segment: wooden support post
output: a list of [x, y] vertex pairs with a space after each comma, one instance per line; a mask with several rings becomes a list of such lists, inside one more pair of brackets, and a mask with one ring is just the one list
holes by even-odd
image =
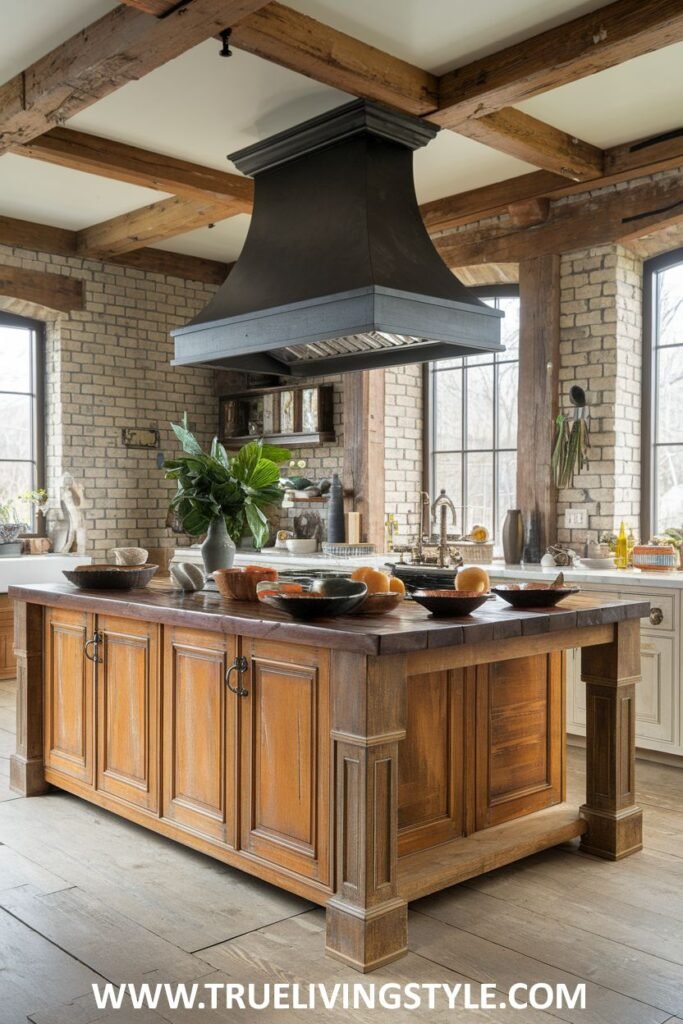
[[43, 743], [43, 610], [42, 606], [16, 601], [14, 605], [15, 613], [15, 652], [17, 659], [17, 722], [16, 753], [10, 757], [10, 788], [26, 796], [39, 795], [46, 792], [49, 787], [44, 778]]
[[587, 744], [586, 748], [587, 780], [586, 804], [580, 809], [589, 826], [582, 839], [581, 848], [587, 852], [615, 861], [642, 849], [642, 811], [635, 805], [635, 687], [640, 678], [640, 625], [638, 620], [629, 620], [615, 625], [613, 643], [582, 649], [582, 677], [587, 687]]
[[560, 313], [560, 259], [557, 254], [521, 261], [519, 274], [520, 304], [517, 494], [517, 503], [525, 515], [535, 514], [538, 523], [541, 554], [557, 538], [557, 497], [551, 474], [551, 460], [553, 444], [553, 426], [558, 404]]
[[336, 845], [337, 887], [335, 896], [326, 904], [327, 952], [362, 972], [370, 972], [404, 955], [407, 950], [407, 902], [398, 896], [398, 747], [405, 735], [407, 678], [405, 657], [401, 655], [378, 658], [337, 651], [333, 659], [332, 736], [335, 753], [335, 791], [334, 804]]
[[343, 479], [345, 491], [353, 494], [353, 507], [348, 509], [361, 513], [362, 540], [376, 545], [378, 551], [383, 551], [385, 546], [384, 527], [385, 498], [384, 483], [385, 434], [384, 430], [385, 382], [383, 369], [347, 373], [343, 379], [344, 396], [343, 415], [344, 437], [344, 456]]

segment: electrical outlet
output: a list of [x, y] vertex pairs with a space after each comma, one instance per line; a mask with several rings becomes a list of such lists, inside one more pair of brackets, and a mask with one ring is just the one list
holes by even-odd
[[588, 513], [586, 509], [567, 509], [565, 512], [565, 527], [568, 529], [572, 528], [581, 529], [586, 529], [588, 526]]

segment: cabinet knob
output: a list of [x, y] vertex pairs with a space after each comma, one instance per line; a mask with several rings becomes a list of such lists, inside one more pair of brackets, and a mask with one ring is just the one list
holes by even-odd
[[248, 690], [244, 688], [238, 683], [237, 688], [230, 683], [231, 674], [235, 672], [240, 676], [248, 671], [248, 662], [246, 657], [242, 656], [237, 656], [228, 670], [225, 679], [226, 684], [230, 690], [238, 696], [243, 697], [248, 695]]
[[649, 613], [649, 620], [652, 625], [659, 625], [663, 622], [664, 614], [661, 608], [657, 607], [652, 607]]
[[[99, 645], [101, 642], [101, 634], [96, 632], [91, 639], [87, 640], [84, 646], [84, 654], [87, 659], [95, 663], [102, 663], [103, 659], [99, 657]], [[91, 648], [93, 653], [89, 653]]]

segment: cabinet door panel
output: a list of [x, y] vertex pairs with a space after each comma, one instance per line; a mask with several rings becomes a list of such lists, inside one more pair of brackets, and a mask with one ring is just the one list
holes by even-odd
[[641, 637], [641, 665], [642, 681], [636, 685], [636, 739], [654, 740], [672, 743], [676, 742], [676, 711], [675, 691], [677, 676], [675, 669], [675, 641], [671, 637], [642, 632]]
[[243, 684], [249, 691], [248, 696], [240, 699], [241, 772], [242, 814], [241, 837], [242, 848], [260, 857], [324, 882], [329, 879], [329, 706], [328, 653], [321, 650], [257, 641], [243, 641], [248, 648], [249, 676]]
[[407, 719], [406, 738], [399, 746], [399, 854], [404, 854], [440, 844], [464, 833], [465, 726], [465, 669], [422, 674], [410, 677], [407, 682]]
[[16, 659], [14, 654], [13, 617], [13, 609], [11, 600], [6, 595], [0, 594], [0, 680], [16, 677]]
[[181, 826], [232, 847], [236, 846], [235, 823], [236, 696], [229, 691], [225, 682], [226, 673], [236, 654], [236, 638], [186, 629], [169, 629], [166, 634], [164, 662], [164, 797], [163, 816]]
[[562, 798], [563, 690], [562, 684], [563, 664], [562, 652], [547, 655], [539, 655], [480, 666], [477, 672], [476, 765], [476, 828], [485, 828], [559, 802]]
[[97, 629], [102, 638], [99, 651], [102, 660], [98, 667], [98, 755], [97, 788], [101, 791], [151, 812], [157, 812], [159, 804], [158, 766], [159, 698], [158, 642], [159, 626], [102, 615], [97, 621]]
[[88, 785], [94, 785], [94, 715], [93, 698], [95, 665], [85, 657], [85, 643], [94, 633], [94, 618], [82, 612], [48, 608], [45, 614], [45, 661], [44, 665], [45, 761], [47, 767], [59, 771]]

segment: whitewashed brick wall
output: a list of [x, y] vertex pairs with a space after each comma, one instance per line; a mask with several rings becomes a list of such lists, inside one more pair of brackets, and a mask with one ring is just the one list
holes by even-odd
[[385, 373], [385, 496], [386, 512], [396, 514], [398, 521], [398, 533], [395, 538], [397, 543], [407, 543], [414, 540], [417, 530], [417, 505], [419, 494], [423, 487], [423, 434], [424, 430], [423, 369], [421, 364], [389, 368]]
[[46, 319], [46, 394], [47, 472], [49, 489], [54, 490], [63, 472], [69, 472], [85, 486], [89, 553], [100, 559], [111, 545], [174, 546], [175, 539], [165, 526], [168, 503], [175, 487], [156, 466], [157, 451], [125, 449], [121, 442], [122, 427], [154, 427], [160, 430], [162, 451], [169, 454], [178, 448], [168, 424], [186, 412], [201, 441], [207, 443], [217, 426], [217, 407], [211, 370], [171, 367], [173, 344], [168, 332], [200, 311], [214, 290], [211, 286], [102, 263], [31, 252], [0, 246], [0, 257], [5, 264], [73, 277], [85, 282], [86, 309], [55, 320]]
[[[561, 264], [561, 325], [560, 406], [563, 412], [570, 412], [569, 390], [574, 383], [584, 388], [589, 405], [591, 444], [589, 465], [575, 477], [573, 488], [561, 489], [558, 499], [558, 540], [582, 549], [586, 541], [597, 540], [603, 530], [615, 531], [622, 520], [639, 535], [640, 473], [640, 426], [642, 265], [634, 255], [620, 246], [606, 245], [564, 255]], [[587, 508], [589, 516], [588, 530], [566, 529], [563, 514], [570, 507]]]

